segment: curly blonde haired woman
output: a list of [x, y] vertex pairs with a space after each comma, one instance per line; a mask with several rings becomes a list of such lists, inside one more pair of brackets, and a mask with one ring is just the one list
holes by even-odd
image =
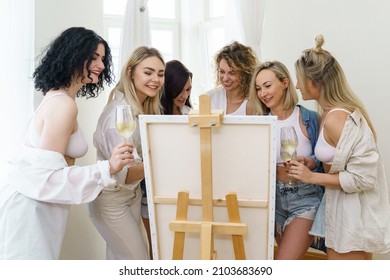
[[215, 88], [214, 88], [205, 93], [210, 95], [212, 109], [223, 109], [225, 114], [240, 115], [246, 115], [246, 107], [249, 94], [249, 88], [254, 68], [258, 64], [258, 60], [255, 51], [251, 48], [235, 41], [230, 44], [225, 46], [215, 54], [215, 65], [216, 79]]

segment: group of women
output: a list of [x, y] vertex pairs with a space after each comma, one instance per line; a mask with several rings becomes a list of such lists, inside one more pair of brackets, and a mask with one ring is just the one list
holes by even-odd
[[[12, 162], [8, 183], [0, 189], [0, 259], [58, 259], [65, 230], [69, 204], [88, 203], [92, 222], [106, 242], [108, 259], [150, 259], [148, 215], [142, 213], [144, 167], [142, 163], [128, 165], [142, 155], [139, 127], [127, 143], [115, 129], [115, 106], [130, 103], [137, 117], [141, 114], [187, 114], [192, 107], [190, 100], [193, 74], [179, 61], [175, 60], [166, 63], [157, 49], [143, 46], [135, 49], [123, 68], [118, 82], [111, 92], [107, 103], [98, 121], [94, 137], [94, 145], [97, 151], [97, 163], [82, 167], [74, 165], [74, 160], [86, 153], [86, 142], [78, 125], [76, 96], [96, 97], [104, 83], [112, 83], [112, 66], [110, 49], [106, 41], [92, 31], [84, 28], [69, 28], [53, 41], [34, 73], [35, 88], [43, 92], [44, 98], [32, 117], [25, 147]], [[275, 238], [279, 248], [274, 259], [302, 259], [310, 246], [325, 250], [329, 259], [371, 259], [373, 253], [384, 253], [390, 251], [390, 237], [389, 192], [374, 129], [364, 106], [350, 88], [340, 65], [332, 55], [322, 48], [324, 41], [322, 36], [317, 36], [315, 48], [305, 50], [295, 63], [297, 82], [296, 87], [285, 65], [278, 61], [259, 63], [254, 50], [235, 41], [224, 47], [215, 55], [216, 87], [209, 91], [213, 109], [223, 109], [226, 114], [245, 115], [270, 115], [278, 117], [278, 127], [294, 126], [299, 140], [296, 159], [286, 162], [277, 156], [276, 184]], [[319, 114], [299, 104], [296, 89], [300, 90], [303, 100], [316, 100], [322, 109]], [[326, 248], [317, 245], [324, 239]], [[292, 180], [296, 181], [293, 187], [287, 183]]]

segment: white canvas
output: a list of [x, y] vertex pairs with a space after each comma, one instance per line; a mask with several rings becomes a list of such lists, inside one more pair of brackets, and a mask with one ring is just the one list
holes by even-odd
[[[273, 259], [274, 231], [275, 172], [276, 167], [275, 144], [276, 117], [262, 116], [225, 116], [220, 127], [212, 127], [212, 141], [213, 199], [225, 200], [225, 195], [230, 192], [237, 193], [241, 223], [246, 223], [249, 232], [243, 237], [246, 256], [247, 259]], [[169, 228], [169, 223], [176, 220], [176, 201], [178, 192], [184, 190], [189, 192], [190, 199], [201, 199], [200, 129], [190, 126], [188, 116], [171, 116], [141, 115], [139, 119], [141, 136], [152, 238], [153, 259], [172, 259], [174, 233]], [[231, 235], [214, 235], [214, 247], [217, 259], [235, 259], [234, 254]], [[200, 259], [200, 236], [196, 233], [187, 233], [185, 239], [184, 259]], [[214, 222], [229, 222], [227, 208], [223, 206], [213, 206]], [[202, 221], [202, 209], [200, 205], [189, 205], [187, 221]]]

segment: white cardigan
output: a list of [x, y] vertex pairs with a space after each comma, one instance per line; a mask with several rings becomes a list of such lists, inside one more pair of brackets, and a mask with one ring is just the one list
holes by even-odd
[[10, 172], [7, 184], [0, 187], [0, 259], [58, 259], [66, 227], [68, 211], [71, 204], [87, 203], [95, 199], [105, 186], [115, 185], [116, 181], [110, 177], [108, 161], [100, 161], [93, 165], [85, 166], [68, 166], [62, 155], [56, 152], [41, 149], [24, 147], [15, 160], [11, 161]]

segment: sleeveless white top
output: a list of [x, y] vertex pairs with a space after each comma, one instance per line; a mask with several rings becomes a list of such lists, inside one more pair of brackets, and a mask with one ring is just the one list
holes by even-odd
[[331, 165], [336, 151], [336, 148], [332, 146], [327, 142], [326, 141], [323, 134], [323, 129], [326, 119], [328, 115], [335, 111], [344, 111], [350, 114], [350, 112], [344, 109], [338, 108], [329, 111], [322, 125], [317, 142], [315, 149], [315, 155], [317, 159], [324, 163]]
[[[85, 155], [88, 149], [88, 145], [82, 132], [79, 127], [71, 136], [69, 142], [65, 155], [74, 158], [79, 158]], [[29, 132], [27, 138], [30, 145], [35, 148], [39, 147], [41, 135], [39, 135], [35, 128], [34, 124], [35, 116], [43, 104], [48, 100], [57, 96], [62, 95], [67, 95], [63, 93], [58, 93], [50, 96], [43, 100], [34, 113], [29, 125]]]
[[279, 138], [280, 130], [283, 127], [289, 126], [293, 126], [295, 129], [298, 139], [297, 156], [303, 156], [301, 157], [311, 156], [312, 154], [312, 149], [310, 141], [303, 133], [301, 129], [300, 122], [300, 111], [298, 106], [296, 106], [293, 112], [287, 119], [283, 120], [278, 120], [277, 124], [278, 128], [278, 142], [277, 149], [277, 165], [283, 166], [283, 162], [284, 162], [280, 155], [280, 149], [281, 147]]
[[[222, 109], [224, 110], [224, 114], [226, 114], [227, 108], [227, 104], [226, 89], [221, 86], [219, 86], [206, 92], [206, 94], [210, 96], [211, 104], [211, 109]], [[248, 101], [246, 98], [235, 112], [228, 114], [229, 115], [246, 115], [246, 106]]]

